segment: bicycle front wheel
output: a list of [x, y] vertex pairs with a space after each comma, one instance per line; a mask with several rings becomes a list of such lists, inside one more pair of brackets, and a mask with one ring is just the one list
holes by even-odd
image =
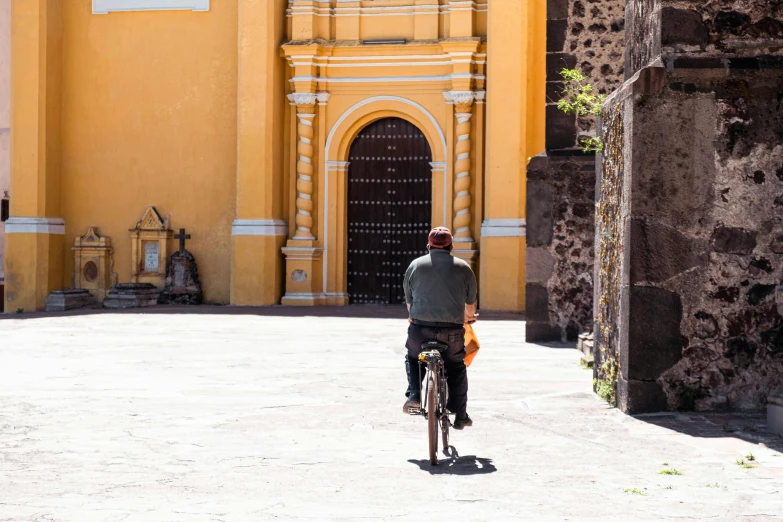
[[438, 465], [438, 456], [437, 458], [439, 424], [437, 416], [438, 410], [437, 398], [438, 396], [438, 383], [436, 378], [434, 372], [429, 372], [427, 387], [427, 408], [428, 426], [429, 454], [431, 465]]

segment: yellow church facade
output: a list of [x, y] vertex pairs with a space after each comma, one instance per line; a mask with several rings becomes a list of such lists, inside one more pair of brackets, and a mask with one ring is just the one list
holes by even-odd
[[479, 278], [481, 308], [522, 311], [525, 299], [525, 170], [529, 158], [544, 149], [546, 0], [11, 0], [11, 146], [10, 216], [5, 227], [5, 311], [39, 310], [52, 290], [74, 287], [74, 242], [92, 227], [111, 240], [111, 268], [119, 282], [130, 282], [138, 268], [130, 231], [151, 206], [176, 230], [186, 228], [207, 302], [240, 305], [338, 305], [382, 301], [394, 283], [380, 283], [381, 274], [396, 273], [410, 255], [420, 255], [422, 230], [445, 224], [455, 232], [455, 255], [472, 262]]

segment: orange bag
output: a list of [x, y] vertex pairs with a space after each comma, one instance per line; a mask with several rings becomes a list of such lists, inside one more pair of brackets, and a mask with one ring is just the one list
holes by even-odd
[[466, 355], [464, 359], [465, 364], [469, 367], [481, 347], [471, 324], [464, 324], [465, 332], [465, 337]]

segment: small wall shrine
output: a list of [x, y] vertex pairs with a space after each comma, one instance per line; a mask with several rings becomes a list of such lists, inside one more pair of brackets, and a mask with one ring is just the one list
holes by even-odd
[[151, 206], [147, 209], [135, 228], [130, 230], [130, 236], [132, 244], [132, 268], [131, 279], [132, 283], [149, 283], [159, 288], [164, 288], [166, 275], [166, 262], [168, 258], [168, 243], [173, 233], [169, 226], [169, 216], [162, 218], [155, 208]]
[[77, 238], [72, 249], [74, 254], [73, 288], [87, 290], [96, 298], [102, 301], [106, 296], [110, 288], [117, 283], [117, 274], [112, 272], [113, 266], [111, 239], [100, 235], [96, 227], [90, 227], [85, 235]]

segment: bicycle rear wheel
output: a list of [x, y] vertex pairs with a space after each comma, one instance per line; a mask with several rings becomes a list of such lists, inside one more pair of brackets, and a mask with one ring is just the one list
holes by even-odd
[[434, 372], [429, 372], [427, 386], [427, 407], [428, 427], [429, 455], [430, 461], [432, 465], [438, 465], [438, 459], [437, 452], [438, 446], [438, 434], [439, 424], [437, 416], [438, 404], [437, 405], [438, 389], [438, 383]]
[[444, 453], [448, 455], [449, 449], [449, 433], [450, 423], [448, 413], [448, 397], [449, 391], [445, 371], [442, 367], [439, 372], [440, 390], [439, 388], [440, 409], [441, 413], [440, 420], [441, 425], [442, 441]]

